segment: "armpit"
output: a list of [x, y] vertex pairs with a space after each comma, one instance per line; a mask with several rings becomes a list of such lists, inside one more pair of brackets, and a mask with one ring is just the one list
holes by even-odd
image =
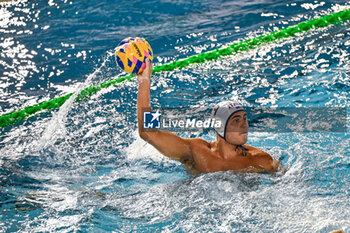
[[194, 160], [192, 156], [185, 156], [181, 158], [180, 161], [182, 163], [188, 168], [190, 169], [194, 169], [196, 170], [195, 164]]

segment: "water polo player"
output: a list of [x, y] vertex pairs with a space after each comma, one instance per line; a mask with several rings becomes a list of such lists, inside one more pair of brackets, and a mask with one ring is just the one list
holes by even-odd
[[168, 157], [182, 162], [193, 173], [203, 173], [229, 170], [245, 172], [273, 172], [277, 170], [279, 161], [274, 159], [267, 153], [257, 148], [244, 144], [247, 142], [248, 128], [247, 115], [242, 106], [236, 103], [227, 101], [219, 103], [213, 110], [213, 116], [222, 122], [221, 126], [216, 128], [217, 136], [217, 140], [213, 142], [208, 142], [200, 138], [188, 139], [182, 138], [171, 132], [154, 129], [148, 130], [143, 130], [143, 111], [151, 111], [150, 102], [150, 78], [152, 71], [152, 64], [147, 58], [146, 65], [146, 69], [136, 77], [139, 83], [137, 102], [137, 111], [139, 134], [141, 138], [151, 144], [164, 155]]

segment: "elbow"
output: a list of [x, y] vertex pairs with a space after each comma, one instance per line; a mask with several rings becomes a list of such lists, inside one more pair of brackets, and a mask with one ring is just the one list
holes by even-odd
[[159, 132], [159, 130], [153, 129], [147, 129], [146, 131], [142, 130], [139, 130], [139, 136], [144, 140], [147, 142], [151, 143], [152, 145], [152, 141], [154, 141], [157, 136]]
[[139, 135], [143, 140], [147, 141], [148, 138], [147, 133], [140, 130], [139, 131]]
[[142, 126], [142, 123], [141, 125], [139, 121], [138, 128], [138, 133], [140, 137], [144, 140], [146, 140], [147, 136], [147, 134], [144, 130]]
[[148, 133], [141, 130], [139, 130], [139, 136], [145, 141], [149, 142], [150, 138]]

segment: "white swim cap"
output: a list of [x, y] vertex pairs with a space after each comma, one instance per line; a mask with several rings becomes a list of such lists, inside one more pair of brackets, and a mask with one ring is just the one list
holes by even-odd
[[225, 137], [227, 123], [230, 117], [237, 112], [241, 111], [245, 111], [243, 107], [239, 103], [231, 101], [223, 101], [216, 105], [213, 110], [212, 115], [215, 119], [215, 121], [221, 121], [220, 127], [215, 127], [215, 131], [217, 132], [219, 136], [226, 140]]

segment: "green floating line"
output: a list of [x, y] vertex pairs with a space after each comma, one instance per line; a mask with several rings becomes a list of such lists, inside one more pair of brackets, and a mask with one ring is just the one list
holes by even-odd
[[[165, 71], [171, 71], [184, 68], [192, 64], [198, 64], [217, 59], [223, 56], [231, 55], [256, 48], [261, 45], [281, 39], [291, 37], [298, 33], [306, 32], [312, 29], [320, 28], [346, 21], [350, 19], [350, 9], [349, 9], [300, 23], [296, 25], [274, 31], [270, 33], [254, 38], [235, 43], [225, 48], [217, 49], [183, 59], [178, 60], [170, 63], [153, 67], [153, 74]], [[33, 115], [44, 110], [48, 110], [58, 108], [64, 104], [74, 93], [71, 93], [60, 97], [41, 102], [32, 106], [28, 106], [23, 109], [4, 114], [0, 116], [0, 127], [5, 127], [20, 122]], [[79, 102], [95, 94], [103, 88], [107, 88], [111, 86], [115, 86], [119, 83], [132, 78], [136, 75], [128, 75], [83, 89], [76, 97], [75, 101]]]

